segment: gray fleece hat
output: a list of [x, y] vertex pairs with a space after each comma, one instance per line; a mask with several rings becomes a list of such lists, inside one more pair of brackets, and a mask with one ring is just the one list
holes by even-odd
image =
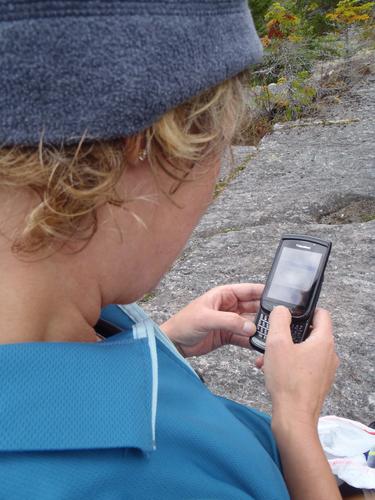
[[13, 144], [37, 145], [42, 134], [44, 143], [76, 143], [85, 131], [87, 139], [109, 139], [131, 135], [148, 127], [169, 109], [187, 100], [202, 91], [236, 74], [261, 59], [262, 50], [246, 0], [163, 0], [159, 1], [97, 0], [0, 0], [0, 147]]

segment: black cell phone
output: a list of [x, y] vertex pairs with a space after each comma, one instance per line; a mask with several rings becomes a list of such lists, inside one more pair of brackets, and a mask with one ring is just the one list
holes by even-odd
[[292, 339], [296, 343], [302, 342], [309, 335], [311, 322], [321, 289], [324, 277], [324, 273], [331, 249], [331, 242], [308, 236], [295, 234], [282, 235], [260, 302], [260, 307], [256, 320], [256, 334], [250, 338], [250, 345], [260, 352], [264, 353], [269, 326], [269, 315], [273, 308], [278, 305], [286, 306], [290, 311], [292, 317], [291, 328]]

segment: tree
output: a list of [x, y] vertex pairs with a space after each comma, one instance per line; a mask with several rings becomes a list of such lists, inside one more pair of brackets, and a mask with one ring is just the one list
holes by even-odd
[[332, 31], [333, 25], [326, 16], [326, 13], [335, 8], [339, 0], [281, 0], [277, 1], [267, 0], [248, 0], [251, 8], [258, 32], [261, 36], [265, 36], [269, 30], [265, 21], [268, 14], [268, 22], [270, 18], [269, 12], [272, 11], [277, 15], [277, 10], [283, 9], [290, 15], [296, 16], [299, 20], [299, 30], [305, 37], [316, 36], [327, 32]]
[[248, 0], [249, 7], [250, 7], [255, 24], [257, 30], [260, 35], [265, 35], [266, 27], [265, 19], [265, 15], [272, 3], [272, 0]]
[[360, 0], [340, 0], [336, 8], [331, 12], [325, 15], [326, 17], [335, 23], [342, 26], [350, 25], [366, 21], [370, 19], [370, 13], [375, 4], [374, 0], [366, 3], [361, 3]]
[[359, 0], [340, 0], [335, 9], [331, 12], [326, 14], [326, 17], [336, 25], [340, 31], [343, 31], [345, 35], [346, 55], [350, 56], [350, 51], [349, 28], [356, 24], [368, 21], [372, 10], [375, 5], [375, 1], [366, 2], [364, 3]]
[[295, 42], [301, 40], [301, 19], [295, 11], [295, 4], [294, 0], [280, 0], [272, 3], [267, 11], [265, 15], [266, 27], [266, 34], [262, 39], [263, 44], [267, 47], [272, 43], [276, 45], [278, 40], [283, 40], [287, 39]]
[[313, 36], [324, 34], [332, 30], [332, 23], [326, 18], [325, 14], [336, 7], [338, 0], [314, 0], [307, 2], [304, 0], [296, 0], [296, 7], [305, 21], [305, 24], [310, 32]]

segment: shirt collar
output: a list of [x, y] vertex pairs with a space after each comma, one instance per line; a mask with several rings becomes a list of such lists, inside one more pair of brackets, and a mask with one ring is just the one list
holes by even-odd
[[125, 317], [123, 309], [121, 318], [106, 308], [103, 312], [103, 319], [112, 319], [123, 331], [101, 342], [93, 343], [61, 343], [41, 342], [0, 345], [0, 451], [27, 451], [135, 447], [147, 453], [155, 449], [155, 430], [157, 375], [156, 349], [149, 347], [156, 340], [150, 329], [151, 321], [143, 320], [147, 326], [134, 328], [133, 320]]

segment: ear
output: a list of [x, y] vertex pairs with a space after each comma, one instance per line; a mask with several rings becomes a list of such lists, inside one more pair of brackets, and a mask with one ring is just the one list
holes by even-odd
[[126, 157], [127, 161], [133, 164], [138, 162], [140, 160], [142, 161], [141, 157], [145, 148], [145, 136], [143, 131], [139, 133], [131, 136], [123, 137], [124, 149], [124, 153]]

